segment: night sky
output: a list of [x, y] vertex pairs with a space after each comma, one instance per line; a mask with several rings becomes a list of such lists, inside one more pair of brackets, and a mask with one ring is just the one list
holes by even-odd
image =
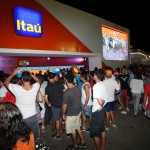
[[144, 2], [146, 0], [141, 1], [121, 0], [119, 2], [114, 0], [113, 1], [109, 0], [102, 0], [104, 1], [96, 0], [55, 0], [57, 1], [73, 7], [89, 13], [94, 15], [112, 22], [129, 29], [130, 31], [130, 46], [131, 44], [133, 49], [141, 49], [149, 53], [150, 53], [150, 41], [149, 37], [150, 33], [150, 8], [148, 4], [147, 5], [148, 1]]

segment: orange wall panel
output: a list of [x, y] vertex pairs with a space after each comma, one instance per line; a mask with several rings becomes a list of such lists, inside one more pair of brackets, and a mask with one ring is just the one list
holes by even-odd
[[[75, 52], [80, 52], [91, 53], [91, 50], [90, 50], [76, 37], [65, 27], [51, 14], [42, 6], [37, 2], [34, 0], [0, 0], [0, 29], [1, 37], [0, 44], [0, 48], [9, 48], [18, 49], [23, 50], [21, 49], [38, 50], [45, 50]], [[17, 35], [14, 30], [13, 10], [15, 6], [20, 6], [39, 11], [42, 15], [43, 19], [43, 35], [41, 38], [37, 38], [24, 36]]]

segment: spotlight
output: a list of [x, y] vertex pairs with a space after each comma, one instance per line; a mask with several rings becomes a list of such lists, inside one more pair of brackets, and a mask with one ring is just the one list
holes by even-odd
[[50, 57], [47, 57], [47, 60], [50, 60]]
[[84, 60], [87, 60], [87, 58], [84, 58]]

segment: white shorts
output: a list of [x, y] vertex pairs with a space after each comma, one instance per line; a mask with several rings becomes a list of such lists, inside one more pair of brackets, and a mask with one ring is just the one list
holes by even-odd
[[68, 134], [77, 132], [76, 131], [76, 129], [80, 129], [81, 125], [81, 112], [76, 116], [67, 116], [66, 119], [66, 123], [65, 121], [66, 125], [66, 133]]

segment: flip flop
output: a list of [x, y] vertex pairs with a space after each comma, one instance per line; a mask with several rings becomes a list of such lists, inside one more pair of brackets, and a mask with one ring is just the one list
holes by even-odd
[[82, 128], [81, 129], [82, 131], [86, 131], [86, 129]]

